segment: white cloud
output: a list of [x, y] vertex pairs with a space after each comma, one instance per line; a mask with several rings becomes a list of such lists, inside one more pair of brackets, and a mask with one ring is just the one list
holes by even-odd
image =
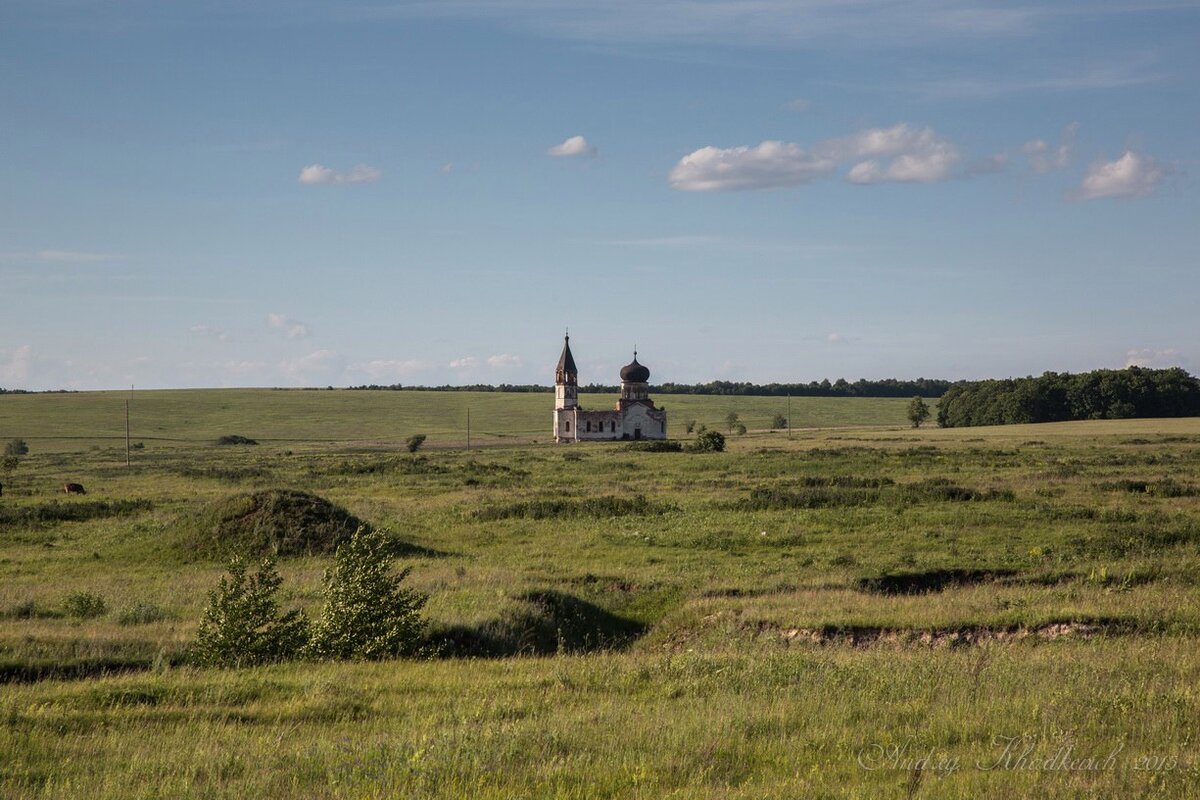
[[1064, 168], [1069, 165], [1078, 128], [1078, 123], [1072, 123], [1064, 129], [1060, 142], [1056, 147], [1052, 147], [1045, 140], [1039, 139], [1030, 140], [1022, 146], [1022, 153], [1026, 155], [1030, 167], [1035, 173], [1043, 174]]
[[382, 176], [382, 172], [376, 168], [362, 163], [345, 172], [341, 172], [316, 163], [303, 167], [297, 180], [302, 184], [311, 185], [355, 184], [372, 183], [378, 181]]
[[809, 100], [802, 98], [794, 98], [786, 103], [785, 107], [789, 110], [797, 112], [802, 112], [808, 110], [811, 104]]
[[470, 369], [474, 369], [480, 366], [480, 360], [473, 356], [466, 356], [450, 361], [448, 367], [457, 370]]
[[893, 45], [909, 48], [916, 42], [949, 40], [960, 46], [964, 39], [1022, 35], [1038, 28], [1039, 23], [1069, 14], [1084, 14], [1071, 3], [1069, 9], [1040, 10], [1028, 7], [1006, 7], [980, 0], [911, 0], [902, 4], [889, 0], [858, 0], [840, 3], [827, 0], [670, 0], [574, 0], [565, 3], [542, 0], [418, 0], [401, 3], [346, 3], [363, 15], [486, 19], [551, 37], [590, 42], [648, 45], [791, 46], [825, 46], [854, 42], [876, 47]]
[[24, 388], [30, 377], [33, 357], [32, 345], [25, 344], [18, 348], [6, 357], [0, 360], [0, 381], [4, 385], [3, 388]]
[[120, 260], [125, 257], [119, 254], [89, 252], [54, 249], [45, 249], [34, 252], [20, 252], [0, 253], [0, 262], [32, 262], [50, 264], [76, 265], [111, 262]]
[[307, 324], [291, 318], [283, 314], [277, 313], [268, 313], [268, 324], [273, 328], [283, 330], [288, 339], [297, 339], [306, 338], [310, 332]]
[[519, 367], [522, 366], [522, 362], [521, 357], [505, 353], [491, 356], [486, 360], [489, 367], [499, 369]]
[[50, 249], [52, 250], [40, 250], [36, 255], [39, 261], [50, 263], [78, 264], [108, 262], [120, 259], [121, 255], [98, 253]]
[[1153, 368], [1159, 368], [1175, 366], [1181, 366], [1183, 360], [1179, 352], [1175, 349], [1135, 349], [1128, 350], [1125, 365], [1127, 367], [1135, 366]]
[[1086, 200], [1110, 197], [1139, 197], [1151, 194], [1167, 175], [1169, 170], [1150, 157], [1128, 150], [1115, 161], [1097, 161], [1089, 167], [1081, 185], [1072, 194], [1073, 198]]
[[214, 338], [222, 342], [230, 341], [231, 337], [225, 332], [212, 326], [205, 324], [197, 324], [190, 328], [191, 332], [203, 337], [210, 338]]
[[597, 151], [595, 147], [588, 142], [584, 136], [580, 135], [576, 135], [568, 138], [563, 142], [548, 149], [547, 154], [554, 157], [589, 156], [595, 155]]
[[688, 191], [725, 191], [770, 189], [803, 184], [831, 174], [840, 163], [856, 161], [847, 174], [847, 180], [861, 184], [886, 182], [925, 183], [941, 182], [955, 176], [961, 157], [957, 147], [930, 128], [916, 128], [903, 122], [888, 128], [867, 129], [845, 137], [823, 140], [807, 151], [798, 144], [767, 140], [754, 147], [745, 146], [730, 148], [704, 147], [685, 156], [669, 171], [668, 180], [672, 188]]
[[328, 349], [319, 349], [301, 357], [280, 361], [279, 368], [282, 373], [293, 378], [301, 379], [322, 378], [329, 378], [340, 375], [344, 369], [345, 359], [337, 353]]
[[981, 174], [990, 174], [1004, 171], [1007, 167], [1009, 160], [1009, 153], [1001, 152], [978, 160], [974, 162], [967, 167], [968, 174], [976, 175]]
[[[826, 141], [814, 147], [814, 151], [826, 153], [837, 159], [868, 159], [855, 164], [846, 175], [851, 183], [866, 184], [885, 182], [920, 183], [932, 183], [944, 181], [954, 176], [956, 167], [961, 158], [956, 146], [929, 128], [915, 128], [903, 122], [888, 128], [876, 128], [864, 130], [850, 136]], [[881, 158], [891, 158], [885, 165]]]
[[375, 380], [385, 379], [398, 380], [420, 372], [429, 369], [430, 363], [419, 360], [375, 359], [367, 362], [353, 364], [348, 368], [350, 372], [363, 374]]
[[765, 141], [754, 147], [744, 146], [730, 148], [704, 147], [684, 156], [669, 173], [668, 182], [672, 188], [684, 191], [729, 191], [771, 189], [797, 185], [810, 182], [831, 172], [836, 165], [832, 159], [816, 156], [804, 150], [797, 144], [778, 141]]

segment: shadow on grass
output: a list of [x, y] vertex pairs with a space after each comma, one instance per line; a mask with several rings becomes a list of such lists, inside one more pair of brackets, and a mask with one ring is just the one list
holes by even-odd
[[454, 625], [430, 631], [429, 640], [430, 647], [442, 657], [502, 657], [520, 655], [542, 655], [624, 649], [647, 631], [647, 625], [613, 614], [596, 605], [568, 594], [551, 590], [528, 592], [520, 597], [521, 606], [478, 625]]
[[855, 588], [864, 592], [887, 595], [908, 595], [942, 591], [947, 588], [981, 583], [1011, 577], [1016, 574], [1016, 570], [1006, 569], [989, 570], [975, 569], [936, 569], [917, 572], [897, 572], [858, 578], [855, 582]]

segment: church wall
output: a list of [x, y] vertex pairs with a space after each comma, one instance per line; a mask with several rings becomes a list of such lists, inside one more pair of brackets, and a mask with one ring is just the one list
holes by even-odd
[[624, 411], [623, 428], [623, 434], [630, 439], [637, 438], [637, 431], [640, 427], [641, 439], [666, 439], [666, 412], [652, 411], [643, 405], [638, 404], [628, 406]]

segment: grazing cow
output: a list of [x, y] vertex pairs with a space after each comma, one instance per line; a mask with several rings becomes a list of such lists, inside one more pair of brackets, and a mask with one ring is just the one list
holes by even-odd
[[82, 485], [77, 483], [65, 483], [63, 489], [65, 494], [71, 494], [86, 495], [86, 490]]

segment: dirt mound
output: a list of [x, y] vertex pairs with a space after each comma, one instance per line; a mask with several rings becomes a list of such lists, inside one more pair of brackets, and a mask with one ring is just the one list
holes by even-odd
[[212, 502], [198, 514], [186, 521], [181, 544], [188, 552], [209, 557], [223, 557], [236, 553], [252, 556], [285, 556], [333, 553], [339, 543], [350, 536], [363, 522], [341, 507], [312, 493], [283, 489], [270, 489], [231, 495]]

